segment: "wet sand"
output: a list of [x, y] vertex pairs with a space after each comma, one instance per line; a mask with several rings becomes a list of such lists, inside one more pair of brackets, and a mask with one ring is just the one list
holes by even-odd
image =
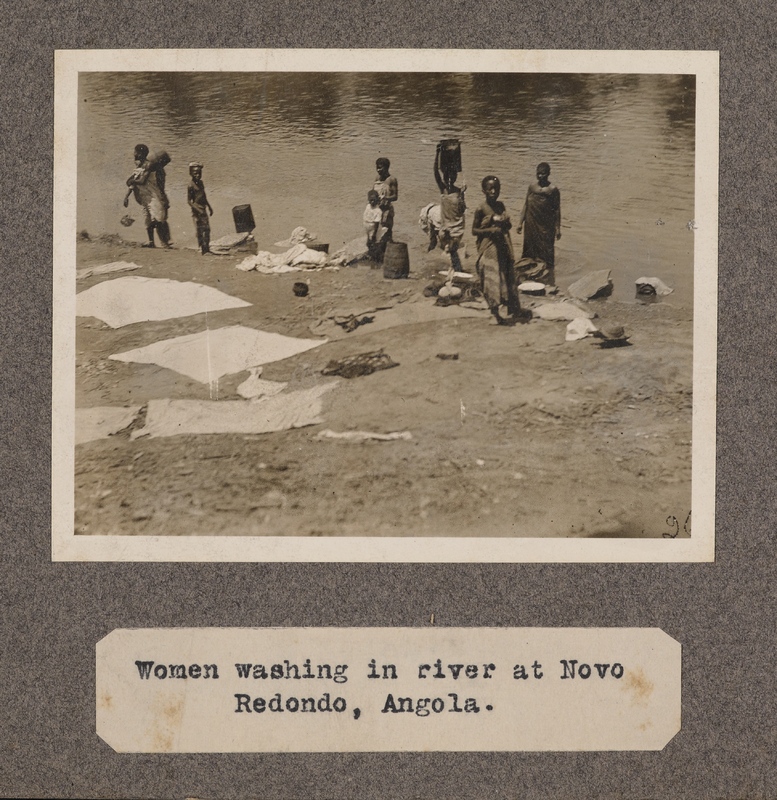
[[[599, 323], [624, 325], [632, 345], [602, 350], [593, 339], [564, 342], [566, 323], [537, 320], [513, 327], [497, 327], [487, 313], [384, 328], [368, 324], [308, 352], [265, 366], [261, 378], [289, 382], [289, 391], [328, 380], [320, 372], [330, 360], [382, 348], [400, 366], [359, 378], [343, 379], [324, 398], [324, 424], [262, 435], [203, 435], [131, 440], [129, 430], [75, 447], [76, 534], [176, 535], [660, 537], [677, 531], [666, 518], [677, 517], [682, 538], [691, 494], [692, 311], [672, 304], [672, 297], [647, 305], [606, 300], [588, 302]], [[265, 275], [234, 269], [246, 254], [204, 257], [189, 249], [149, 250], [115, 239], [78, 242], [77, 268], [124, 260], [141, 265], [132, 275], [196, 281], [252, 303], [249, 307], [113, 329], [93, 318], [76, 319], [76, 407], [144, 405], [153, 398], [210, 398], [212, 388], [162, 367], [110, 361], [107, 356], [170, 337], [236, 324], [303, 338], [312, 337], [310, 326], [336, 309], [434, 303], [422, 290], [445, 263], [443, 254], [412, 251], [410, 279], [390, 281], [366, 264], [329, 271]], [[355, 442], [316, 439], [322, 429], [378, 432], [411, 431], [412, 440]], [[218, 400], [240, 399], [235, 388], [249, 376], [244, 372], [219, 381]], [[292, 283], [309, 279], [309, 297], [295, 297]], [[78, 280], [77, 292], [117, 275]], [[458, 359], [438, 359], [437, 354], [456, 354]], [[474, 272], [472, 256], [464, 265]]]

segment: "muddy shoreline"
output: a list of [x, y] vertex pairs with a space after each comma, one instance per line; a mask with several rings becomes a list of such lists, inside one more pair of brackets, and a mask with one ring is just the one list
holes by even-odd
[[[690, 510], [693, 312], [672, 304], [670, 297], [655, 304], [589, 301], [599, 323], [624, 325], [632, 346], [601, 349], [592, 339], [564, 342], [566, 323], [537, 320], [513, 327], [498, 327], [486, 312], [383, 327], [366, 324], [315, 349], [264, 367], [262, 378], [289, 383], [289, 390], [321, 383], [321, 371], [332, 359], [382, 349], [400, 366], [338, 383], [324, 398], [323, 424], [258, 436], [229, 434], [130, 439], [130, 430], [75, 447], [75, 530], [77, 534], [152, 535], [579, 537], [659, 537], [678, 532], [666, 518], [679, 519], [679, 537]], [[76, 318], [76, 407], [144, 405], [153, 398], [212, 398], [212, 387], [158, 366], [112, 362], [107, 356], [170, 337], [235, 324], [310, 339], [311, 326], [337, 309], [388, 307], [416, 310], [434, 303], [422, 290], [445, 263], [443, 254], [411, 252], [411, 274], [408, 280], [386, 281], [380, 271], [364, 265], [329, 271], [265, 275], [234, 269], [246, 253], [206, 258], [189, 249], [148, 250], [113, 238], [78, 242], [77, 268], [124, 260], [141, 265], [132, 275], [198, 282], [250, 302], [252, 306], [201, 315], [112, 329], [95, 318]], [[410, 431], [412, 440], [356, 442], [317, 439], [322, 429], [379, 432]], [[235, 389], [249, 374], [245, 371], [218, 381], [219, 400], [240, 399]], [[295, 297], [291, 285], [301, 277], [309, 282], [309, 296]], [[78, 280], [79, 293], [113, 275]], [[438, 354], [455, 354], [458, 359], [439, 359]]]

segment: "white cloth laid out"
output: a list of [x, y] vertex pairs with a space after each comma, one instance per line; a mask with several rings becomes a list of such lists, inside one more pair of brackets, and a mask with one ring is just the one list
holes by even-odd
[[366, 245], [366, 237], [364, 235], [351, 240], [345, 244], [330, 256], [330, 263], [348, 265], [368, 258], [369, 254]]
[[228, 234], [217, 239], [211, 241], [209, 245], [212, 250], [223, 251], [228, 252], [231, 248], [236, 247], [246, 242], [251, 238], [251, 234], [248, 232], [241, 232], [243, 233]]
[[83, 268], [78, 270], [76, 275], [77, 279], [84, 279], [96, 275], [102, 275], [120, 272], [132, 271], [140, 269], [140, 265], [130, 262], [119, 261], [97, 266]]
[[288, 247], [315, 240], [317, 239], [317, 235], [308, 231], [307, 229], [299, 225], [298, 227], [294, 228], [288, 239], [274, 243], [274, 246], [279, 247]]
[[583, 317], [572, 320], [566, 327], [565, 341], [576, 341], [587, 337], [594, 333], [598, 330], [591, 320]]
[[655, 291], [657, 295], [663, 296], [671, 293], [675, 291], [660, 279], [656, 277], [640, 277], [634, 282], [638, 287], [641, 285], [650, 285]]
[[230, 326], [167, 339], [146, 346], [110, 356], [111, 360], [152, 364], [173, 370], [203, 383], [211, 383], [224, 375], [237, 373], [259, 365], [281, 360], [324, 344], [326, 339], [301, 339], [241, 326]]
[[438, 202], [427, 204], [421, 211], [419, 217], [419, 226], [427, 235], [432, 230], [439, 231], [442, 226], [442, 217], [440, 204]]
[[284, 390], [288, 384], [284, 382], [271, 381], [259, 378], [262, 372], [262, 367], [251, 368], [249, 377], [239, 385], [236, 390], [241, 397], [254, 400], [262, 398], [275, 396]]
[[282, 431], [322, 423], [322, 396], [336, 385], [335, 381], [257, 401], [225, 401], [160, 399], [149, 401], [144, 427], [133, 432], [132, 439], [148, 436], [152, 438], [188, 434], [256, 434]]
[[113, 328], [140, 322], [163, 320], [190, 316], [205, 312], [251, 306], [249, 302], [231, 296], [211, 287], [196, 283], [136, 276], [127, 276], [102, 282], [77, 295], [77, 316], [98, 318]]
[[329, 257], [325, 252], [308, 249], [304, 244], [298, 244], [281, 254], [273, 254], [262, 250], [255, 255], [247, 257], [235, 267], [244, 272], [255, 270], [267, 274], [294, 271], [307, 267], [316, 267], [325, 266], [329, 261]]
[[130, 407], [91, 407], [75, 409], [75, 445], [107, 437], [127, 428], [132, 422], [140, 411], [140, 405]]

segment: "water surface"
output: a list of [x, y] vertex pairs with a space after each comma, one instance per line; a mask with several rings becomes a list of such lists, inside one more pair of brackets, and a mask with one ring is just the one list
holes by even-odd
[[132, 149], [139, 141], [172, 154], [167, 176], [172, 234], [177, 246], [195, 245], [195, 233], [186, 199], [189, 160], [202, 160], [209, 201], [214, 208], [213, 237], [234, 231], [231, 207], [250, 202], [257, 225], [255, 236], [262, 248], [287, 237], [294, 227], [303, 225], [335, 248], [361, 234], [361, 216], [374, 176], [374, 158], [386, 155], [399, 182], [400, 198], [396, 205], [395, 238], [409, 242], [412, 262], [420, 263], [426, 244], [417, 222], [420, 208], [438, 197], [432, 170], [436, 141], [449, 137], [460, 138], [469, 209], [481, 203], [480, 180], [487, 174], [499, 175], [506, 208], [516, 219], [538, 162], [548, 161], [562, 197], [562, 238], [557, 245], [557, 282], [564, 286], [589, 269], [611, 269], [618, 299], [633, 299], [635, 278], [656, 275], [675, 288], [670, 302], [692, 305], [693, 234], [688, 228], [694, 209], [694, 76], [663, 75], [346, 73], [82, 73], [79, 82], [78, 180], [78, 227], [94, 234], [118, 232], [127, 239], [145, 239], [140, 208], [131, 198], [129, 211], [139, 222], [122, 229], [124, 182], [133, 168]]

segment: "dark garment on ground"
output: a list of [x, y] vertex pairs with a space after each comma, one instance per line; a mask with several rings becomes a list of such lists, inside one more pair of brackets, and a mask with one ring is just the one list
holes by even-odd
[[[476, 266], [482, 292], [490, 309], [496, 309], [500, 305], [506, 305], [510, 314], [516, 314], [521, 310], [515, 283], [513, 250], [509, 231], [487, 235], [478, 235], [477, 240], [478, 256]], [[485, 201], [475, 212], [473, 228], [485, 228], [491, 226], [491, 219], [495, 214], [500, 215], [505, 214], [505, 206], [498, 200], [493, 208]]]
[[554, 186], [542, 188], [535, 184], [529, 187], [524, 208], [524, 231], [523, 258], [529, 258], [539, 261], [543, 261], [551, 270], [555, 265], [555, 255], [554, 251], [556, 234], [560, 226], [560, 191]]

